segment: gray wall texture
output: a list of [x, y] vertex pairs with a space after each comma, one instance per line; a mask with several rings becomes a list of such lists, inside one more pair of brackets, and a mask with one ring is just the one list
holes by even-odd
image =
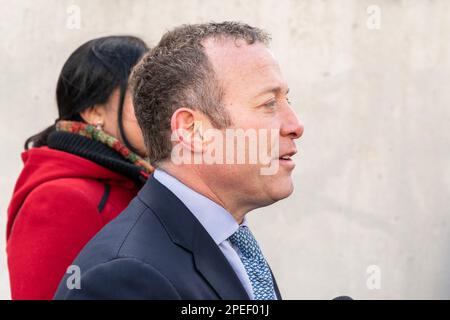
[[274, 205], [249, 214], [252, 228], [277, 278], [285, 299], [328, 299], [346, 293], [357, 299], [450, 299], [450, 105], [450, 1], [427, 1], [349, 0], [345, 1], [253, 0], [208, 1], [204, 0], [152, 1], [22, 0], [13, 2], [0, 0], [0, 120], [0, 143], [2, 151], [0, 161], [0, 298], [10, 298], [5, 251], [6, 210], [15, 181], [22, 167], [20, 156], [25, 138], [55, 121], [56, 113], [54, 94], [57, 77], [64, 62], [76, 47], [94, 37], [115, 34], [139, 35], [151, 45], [156, 43], [164, 31], [183, 23], [230, 20], [238, 20], [267, 29], [273, 36], [272, 47], [290, 84], [292, 103], [305, 125], [305, 133], [298, 145], [297, 167], [294, 173], [296, 191], [291, 197]]

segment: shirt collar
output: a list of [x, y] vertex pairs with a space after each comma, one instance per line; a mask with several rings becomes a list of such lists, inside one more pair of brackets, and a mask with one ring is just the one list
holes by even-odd
[[[177, 179], [161, 169], [156, 169], [153, 174], [153, 177], [175, 194], [192, 213], [211, 236], [217, 245], [228, 239], [233, 233], [237, 231], [240, 226], [231, 214], [221, 206], [210, 199], [190, 188]], [[246, 227], [247, 223], [245, 216], [241, 225]]]

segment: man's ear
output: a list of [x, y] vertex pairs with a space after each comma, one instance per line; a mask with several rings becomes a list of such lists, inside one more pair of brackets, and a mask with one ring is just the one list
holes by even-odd
[[172, 136], [176, 137], [175, 142], [181, 144], [185, 148], [189, 150], [193, 153], [201, 153], [204, 151], [203, 126], [204, 118], [198, 111], [188, 108], [182, 107], [175, 111], [171, 118], [171, 126]]
[[80, 115], [85, 122], [89, 124], [95, 125], [99, 125], [99, 123], [102, 127], [105, 123], [106, 115], [106, 111], [104, 106], [99, 105], [95, 105], [88, 108], [79, 113], [81, 114]]

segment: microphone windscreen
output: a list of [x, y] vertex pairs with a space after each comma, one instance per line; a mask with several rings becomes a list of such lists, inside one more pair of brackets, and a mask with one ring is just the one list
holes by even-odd
[[339, 296], [337, 297], [336, 297], [332, 300], [353, 300], [351, 297], [347, 296]]

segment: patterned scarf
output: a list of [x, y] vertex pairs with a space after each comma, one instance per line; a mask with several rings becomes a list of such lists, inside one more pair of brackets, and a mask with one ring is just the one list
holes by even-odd
[[149, 164], [150, 163], [135, 153], [131, 151], [125, 146], [116, 138], [108, 134], [103, 131], [98, 129], [93, 125], [88, 124], [80, 122], [72, 121], [61, 120], [56, 123], [56, 131], [60, 131], [74, 133], [102, 143], [106, 145], [116, 151], [123, 156], [126, 160], [135, 165], [139, 167], [148, 175], [152, 173], [155, 169]]

